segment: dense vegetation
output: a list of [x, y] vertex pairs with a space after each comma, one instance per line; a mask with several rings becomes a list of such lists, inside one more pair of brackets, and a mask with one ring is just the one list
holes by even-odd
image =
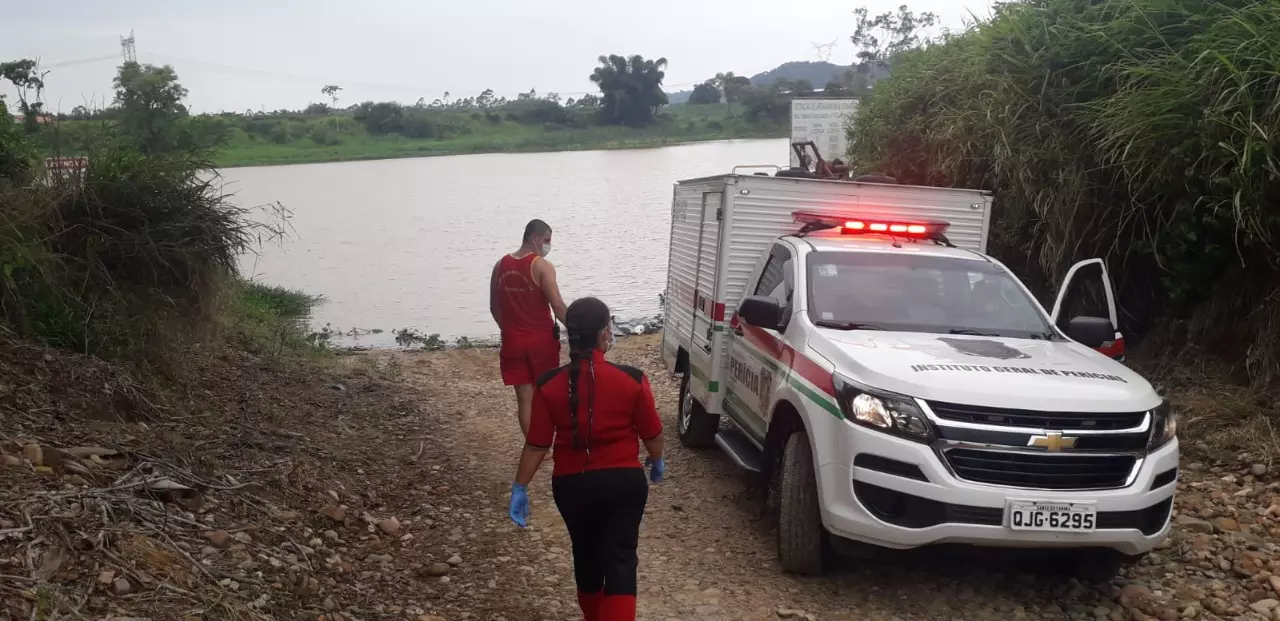
[[[172, 67], [128, 64], [117, 75], [115, 104], [100, 111], [77, 107], [50, 126], [28, 121], [26, 131], [36, 137], [47, 153], [78, 154], [109, 136], [128, 136], [143, 153], [168, 149], [212, 149], [211, 158], [219, 166], [306, 162], [501, 151], [506, 152], [654, 146], [700, 140], [785, 136], [791, 98], [818, 95], [809, 81], [779, 79], [758, 86], [732, 72], [721, 73], [698, 87], [697, 97], [689, 104], [670, 105], [662, 88], [667, 60], [603, 55], [589, 77], [601, 92], [574, 99], [532, 90], [509, 100], [488, 90], [474, 96], [421, 99], [412, 104], [369, 101], [342, 106], [343, 87], [332, 83], [319, 89], [325, 101], [297, 110], [192, 115], [181, 103], [186, 93]], [[833, 93], [860, 83], [855, 71], [828, 84]], [[27, 74], [8, 78], [17, 86]]]
[[1254, 382], [1271, 383], [1280, 373], [1280, 274], [1275, 246], [1280, 239], [1280, 14], [1272, 0], [1033, 0], [997, 5], [993, 18], [923, 49], [900, 51], [893, 58], [894, 75], [863, 102], [852, 136], [854, 162], [861, 168], [885, 171], [908, 183], [981, 187], [996, 191], [995, 252], [1016, 271], [1038, 276], [1041, 286], [1056, 281], [1075, 259], [1106, 256], [1116, 281], [1128, 327], [1147, 332], [1157, 325], [1165, 343], [1197, 344], [1238, 361]]
[[275, 230], [254, 222], [216, 190], [204, 152], [142, 141], [134, 134], [103, 135], [103, 142], [91, 146], [87, 169], [60, 174], [43, 169], [32, 137], [14, 122], [4, 102], [0, 100], [0, 336], [13, 335], [88, 354], [161, 364], [167, 369], [197, 346], [231, 335], [255, 352], [277, 354], [311, 349], [306, 319], [316, 298], [238, 279], [238, 258]]

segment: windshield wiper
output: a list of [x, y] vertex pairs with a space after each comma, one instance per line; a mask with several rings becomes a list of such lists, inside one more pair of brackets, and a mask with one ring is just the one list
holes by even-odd
[[826, 320], [815, 321], [815, 325], [821, 327], [842, 330], [883, 330], [882, 327], [872, 324], [866, 323], [846, 322]]
[[953, 328], [948, 331], [949, 334], [964, 335], [981, 336], [994, 337], [999, 336], [998, 334], [966, 328]]

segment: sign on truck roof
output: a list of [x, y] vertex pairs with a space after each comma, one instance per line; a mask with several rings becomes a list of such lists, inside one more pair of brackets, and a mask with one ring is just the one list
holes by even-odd
[[[796, 99], [791, 101], [791, 142], [814, 141], [825, 160], [846, 159], [848, 147], [847, 130], [857, 109], [858, 99]], [[797, 154], [790, 152], [790, 166], [795, 167], [800, 166]]]

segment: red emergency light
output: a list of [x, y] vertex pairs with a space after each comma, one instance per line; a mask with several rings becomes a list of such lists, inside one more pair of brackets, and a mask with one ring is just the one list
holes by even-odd
[[857, 215], [825, 214], [798, 211], [793, 213], [794, 221], [804, 225], [806, 231], [837, 228], [843, 234], [881, 234], [906, 237], [931, 238], [943, 235], [949, 226], [948, 222], [937, 220], [916, 220], [885, 218], [868, 218]]

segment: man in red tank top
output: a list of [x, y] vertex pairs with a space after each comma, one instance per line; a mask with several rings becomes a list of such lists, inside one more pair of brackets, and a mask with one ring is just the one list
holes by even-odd
[[494, 267], [491, 278], [490, 311], [501, 333], [500, 368], [504, 384], [515, 387], [518, 418], [523, 435], [528, 432], [534, 381], [544, 373], [560, 366], [560, 350], [559, 331], [555, 318], [563, 322], [566, 306], [559, 292], [554, 265], [545, 259], [551, 248], [552, 230], [544, 221], [536, 219], [529, 222], [525, 228], [522, 244], [518, 250], [501, 258]]

